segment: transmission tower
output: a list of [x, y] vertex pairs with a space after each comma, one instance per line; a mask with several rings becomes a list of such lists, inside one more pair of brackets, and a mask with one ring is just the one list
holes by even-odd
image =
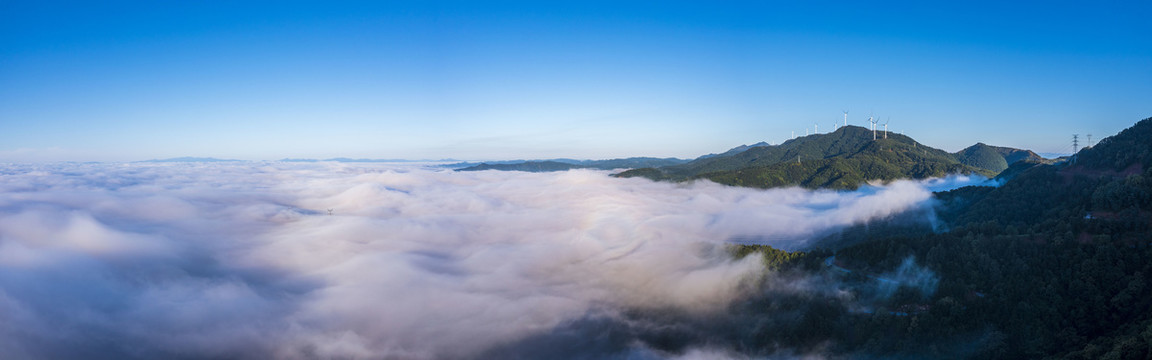
[[1073, 154], [1077, 153], [1078, 151], [1078, 134], [1073, 134]]

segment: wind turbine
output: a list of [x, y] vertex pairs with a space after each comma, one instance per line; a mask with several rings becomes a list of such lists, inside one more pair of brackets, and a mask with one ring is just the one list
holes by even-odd
[[844, 125], [845, 127], [848, 126], [848, 113], [849, 113], [846, 109], [844, 112]]
[[873, 116], [870, 116], [868, 120], [870, 124], [872, 132], [873, 132], [873, 140], [876, 140], [876, 130], [875, 130], [877, 122], [874, 118]]
[[814, 133], [816, 134], [820, 133], [818, 131], [818, 123], [814, 123]]
[[884, 125], [884, 139], [887, 139], [888, 134], [888, 130], [887, 128], [888, 124], [890, 121], [890, 116], [883, 125]]

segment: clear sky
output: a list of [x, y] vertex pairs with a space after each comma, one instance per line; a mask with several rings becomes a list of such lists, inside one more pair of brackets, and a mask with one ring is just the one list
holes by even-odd
[[818, 123], [825, 132], [849, 110], [849, 123], [863, 126], [869, 113], [891, 120], [890, 128], [951, 152], [977, 142], [1049, 152], [1070, 152], [1071, 134], [1111, 135], [1152, 114], [1152, 1], [1063, 1], [765, 2], [484, 1], [250, 2], [219, 1], [153, 2], [0, 1], [0, 161], [92, 160], [109, 161], [191, 156], [254, 159], [353, 157], [426, 159], [601, 158], [638, 156], [691, 157], [761, 140], [776, 144]]

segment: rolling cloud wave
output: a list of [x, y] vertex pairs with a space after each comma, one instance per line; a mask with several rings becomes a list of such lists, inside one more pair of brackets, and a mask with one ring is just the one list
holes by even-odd
[[465, 358], [564, 326], [593, 313], [610, 315], [620, 309], [671, 308], [693, 314], [715, 313], [753, 289], [745, 285], [765, 275], [755, 257], [733, 262], [723, 246], [733, 239], [756, 239], [778, 248], [800, 249], [820, 233], [926, 206], [932, 194], [926, 183], [906, 181], [849, 192], [813, 191], [798, 189], [755, 190], [706, 183], [676, 184], [613, 178], [598, 170], [553, 173], [455, 172], [385, 165], [258, 163], [218, 164], [97, 164], [3, 165], [0, 180], [0, 352], [19, 358], [337, 358]]

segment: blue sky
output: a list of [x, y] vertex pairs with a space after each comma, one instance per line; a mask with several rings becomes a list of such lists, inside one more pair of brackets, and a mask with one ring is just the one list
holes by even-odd
[[777, 143], [818, 123], [825, 132], [850, 109], [849, 123], [863, 126], [869, 113], [891, 120], [891, 128], [951, 152], [976, 142], [1054, 152], [1070, 151], [1071, 133], [1093, 134], [1096, 141], [1152, 114], [1152, 2], [1107, 2], [698, 2], [207, 2], [161, 5], [150, 2], [0, 2], [0, 161], [92, 160], [110, 161], [189, 156], [257, 159], [351, 157], [428, 159], [601, 158], [640, 156], [692, 157], [758, 141]]

